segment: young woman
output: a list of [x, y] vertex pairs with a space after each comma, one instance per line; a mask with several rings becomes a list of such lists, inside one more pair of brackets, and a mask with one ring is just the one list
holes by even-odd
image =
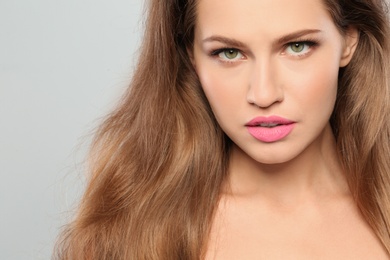
[[62, 235], [56, 255], [60, 259], [390, 259], [390, 197], [389, 52], [389, 24], [384, 1], [374, 0], [223, 0], [150, 0], [145, 36], [138, 66], [130, 88], [120, 105], [107, 119], [97, 134], [91, 155], [91, 177], [77, 216]]

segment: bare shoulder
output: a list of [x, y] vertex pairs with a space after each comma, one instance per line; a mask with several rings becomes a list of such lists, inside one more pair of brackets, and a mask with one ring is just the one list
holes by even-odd
[[206, 260], [219, 259], [330, 259], [390, 259], [384, 247], [372, 230], [359, 213], [353, 202], [349, 198], [336, 203], [331, 201], [322, 205], [315, 205], [309, 203], [294, 207], [282, 207], [268, 204], [260, 199], [250, 198], [223, 198], [218, 209], [211, 232], [206, 256]]

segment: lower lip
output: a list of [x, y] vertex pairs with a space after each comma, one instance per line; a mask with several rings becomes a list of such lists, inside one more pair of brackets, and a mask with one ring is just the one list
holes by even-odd
[[247, 128], [250, 134], [255, 138], [260, 141], [268, 143], [275, 142], [281, 140], [291, 133], [290, 132], [294, 129], [295, 123], [290, 123], [292, 124], [281, 125], [269, 128], [268, 127], [254, 126], [247, 126]]

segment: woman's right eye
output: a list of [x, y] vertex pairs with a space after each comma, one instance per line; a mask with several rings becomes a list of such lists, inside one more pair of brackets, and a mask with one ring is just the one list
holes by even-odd
[[212, 56], [218, 56], [219, 59], [223, 62], [234, 62], [243, 58], [244, 57], [242, 53], [237, 49], [231, 48], [223, 48], [225, 49], [220, 49], [212, 52]]

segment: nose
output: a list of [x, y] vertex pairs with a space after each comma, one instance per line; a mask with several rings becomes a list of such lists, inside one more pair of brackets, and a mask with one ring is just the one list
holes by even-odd
[[278, 74], [277, 64], [273, 64], [269, 61], [265, 62], [264, 61], [255, 65], [250, 78], [248, 91], [247, 94], [247, 101], [252, 105], [254, 105], [260, 108], [267, 108], [271, 106], [276, 103], [280, 103], [284, 98], [284, 93], [282, 84]]

